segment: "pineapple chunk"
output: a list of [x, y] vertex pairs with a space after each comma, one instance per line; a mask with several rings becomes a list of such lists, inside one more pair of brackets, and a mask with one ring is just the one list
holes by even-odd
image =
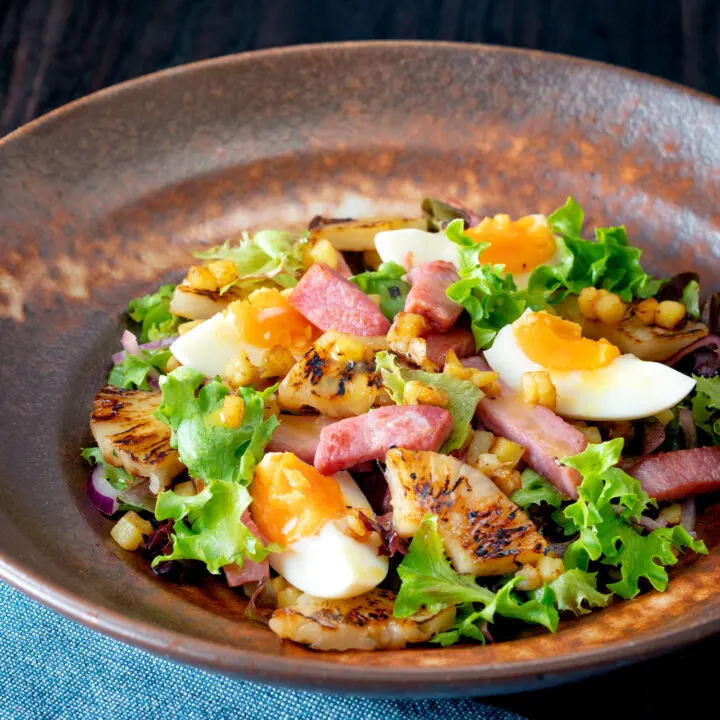
[[166, 488], [172, 479], [184, 469], [177, 451], [170, 446], [171, 433], [169, 427], [153, 416], [161, 402], [161, 393], [105, 386], [96, 394], [90, 421], [91, 430], [106, 462], [116, 467], [123, 467], [133, 476], [150, 478], [150, 491], [156, 494]]
[[320, 599], [306, 594], [302, 595], [290, 605], [274, 611], [269, 623], [270, 629], [281, 637], [306, 645], [315, 650], [369, 650], [402, 649], [409, 643], [425, 642], [438, 633], [449, 629], [455, 622], [455, 607], [451, 606], [436, 613], [420, 612], [408, 618], [398, 618], [393, 615], [395, 594], [388, 590], [376, 589], [354, 598], [337, 600]]
[[[372, 345], [350, 343], [351, 336], [327, 333], [319, 338], [298, 362], [291, 369], [279, 386], [278, 399], [281, 409], [299, 413], [311, 408], [327, 416], [341, 418], [365, 414], [373, 405], [378, 393], [379, 380], [374, 367], [374, 351]], [[355, 345], [359, 345], [365, 357], [359, 357]]]
[[170, 305], [170, 310], [172, 314], [193, 320], [205, 320], [226, 309], [230, 303], [236, 300], [244, 299], [245, 295], [237, 287], [232, 287], [222, 295], [219, 290], [200, 289], [184, 283], [177, 286], [173, 294]]
[[128, 551], [134, 552], [139, 548], [143, 541], [143, 535], [149, 535], [153, 530], [151, 523], [143, 519], [134, 511], [130, 511], [123, 516], [115, 525], [111, 531], [111, 536], [120, 547]]
[[428, 451], [418, 451], [396, 448], [386, 453], [386, 477], [391, 494], [394, 527], [400, 536], [408, 538], [415, 535], [425, 514], [430, 513], [438, 516], [438, 528], [451, 561], [458, 573], [484, 576], [510, 573], [527, 563], [535, 564], [543, 557], [547, 547], [546, 542], [524, 512], [501, 492], [484, 474], [452, 457]]

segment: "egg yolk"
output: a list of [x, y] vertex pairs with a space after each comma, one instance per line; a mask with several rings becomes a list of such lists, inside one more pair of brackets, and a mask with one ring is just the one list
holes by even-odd
[[538, 266], [548, 262], [556, 252], [556, 243], [544, 217], [537, 215], [526, 216], [512, 222], [508, 215], [500, 214], [493, 218], [485, 217], [479, 225], [465, 230], [465, 234], [476, 242], [487, 242], [491, 245], [483, 251], [480, 257], [482, 264], [504, 264], [506, 272], [520, 274], [528, 272]]
[[545, 368], [562, 371], [579, 370], [593, 370], [606, 366], [620, 355], [620, 350], [606, 339], [594, 340], [583, 338], [580, 325], [545, 312], [528, 313], [514, 323], [513, 330], [515, 338], [526, 357]]
[[304, 352], [312, 342], [314, 329], [311, 323], [293, 308], [278, 289], [262, 288], [251, 293], [246, 300], [233, 302], [228, 310], [234, 317], [238, 333], [241, 339], [252, 346], [268, 349], [277, 346], [286, 347], [298, 353]]
[[268, 541], [287, 545], [302, 538], [316, 534], [327, 522], [346, 515], [346, 504], [338, 482], [334, 478], [323, 475], [310, 465], [300, 460], [292, 453], [273, 453], [265, 456], [256, 468], [249, 490], [253, 500], [250, 509], [254, 521]]

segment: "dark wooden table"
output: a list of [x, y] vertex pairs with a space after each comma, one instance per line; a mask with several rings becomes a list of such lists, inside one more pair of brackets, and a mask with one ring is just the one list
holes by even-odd
[[[720, 0], [0, 0], [0, 136], [37, 116], [98, 89], [160, 69], [200, 59], [257, 48], [302, 43], [363, 39], [434, 39], [472, 41], [536, 48], [601, 60], [653, 74], [720, 96]], [[494, 703], [532, 718], [672, 718], [718, 717], [713, 680], [720, 644], [716, 638], [683, 651], [571, 686], [495, 699]]]

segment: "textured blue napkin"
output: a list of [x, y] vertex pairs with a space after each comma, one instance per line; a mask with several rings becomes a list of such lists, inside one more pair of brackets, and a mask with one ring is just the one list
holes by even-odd
[[233, 680], [169, 662], [104, 636], [66, 619], [0, 582], [0, 720], [174, 720], [248, 719], [257, 720], [396, 720], [441, 718], [445, 720], [513, 720], [517, 715], [469, 700], [415, 701], [361, 699], [279, 689]]

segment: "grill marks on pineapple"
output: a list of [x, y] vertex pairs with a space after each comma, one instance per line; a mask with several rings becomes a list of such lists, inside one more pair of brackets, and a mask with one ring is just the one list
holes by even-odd
[[426, 641], [438, 632], [448, 629], [454, 623], [455, 608], [451, 607], [436, 613], [420, 612], [410, 618], [396, 618], [393, 614], [395, 595], [391, 590], [375, 589], [365, 594], [354, 598], [337, 600], [326, 600], [303, 594], [290, 606], [275, 611], [270, 621], [270, 628], [281, 637], [295, 641], [319, 650], [375, 649], [401, 649], [409, 643]]
[[156, 492], [164, 488], [174, 476], [184, 469], [177, 452], [170, 445], [170, 428], [153, 416], [161, 402], [161, 393], [126, 389], [108, 386], [99, 391], [95, 398], [91, 415], [91, 429], [106, 461], [114, 466], [122, 466], [135, 477], [149, 477], [151, 489]]
[[295, 412], [318, 411], [330, 417], [350, 417], [367, 412], [374, 402], [379, 384], [379, 379], [373, 363], [350, 361], [341, 357], [334, 357], [329, 348], [315, 345], [296, 363], [281, 383], [278, 394], [278, 399], [282, 408]]
[[398, 534], [404, 537], [413, 537], [424, 515], [428, 513], [438, 516], [438, 528], [449, 556], [459, 572], [480, 575], [494, 575], [514, 571], [519, 565], [540, 560], [546, 549], [546, 543], [526, 514], [513, 503], [482, 473], [452, 457], [430, 452], [418, 452], [398, 448], [388, 452], [386, 457], [387, 467], [386, 472], [394, 509], [393, 522]]

